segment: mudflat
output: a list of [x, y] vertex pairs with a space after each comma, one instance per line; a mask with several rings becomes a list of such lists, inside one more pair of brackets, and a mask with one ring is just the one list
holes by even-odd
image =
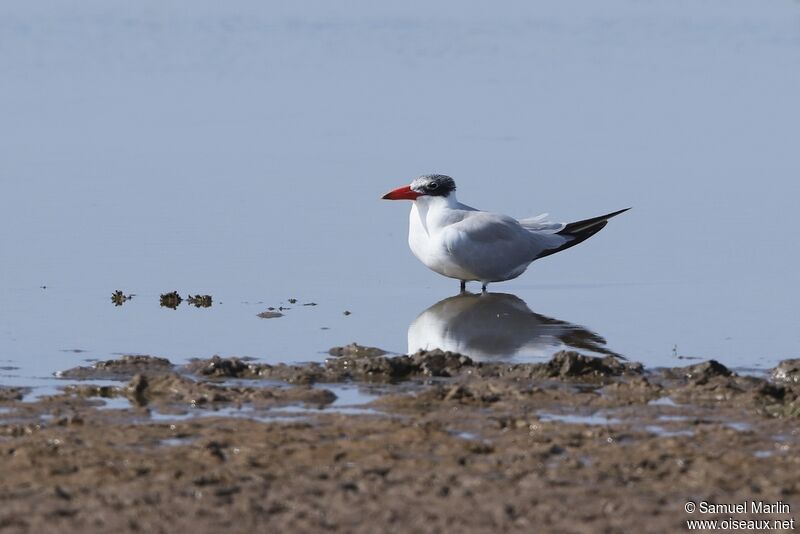
[[[799, 507], [800, 361], [783, 361], [769, 377], [740, 375], [713, 361], [673, 368], [651, 369], [613, 357], [597, 358], [563, 351], [544, 363], [520, 364], [476, 362], [463, 355], [437, 351], [395, 356], [373, 348], [352, 345], [334, 348], [325, 364], [271, 365], [219, 356], [178, 367], [162, 357], [130, 356], [64, 371], [65, 386], [59, 394], [29, 398], [24, 388], [0, 388], [0, 532], [425, 532], [671, 532], [687, 530], [687, 520], [792, 521]], [[344, 384], [369, 394], [369, 402], [349, 407], [337, 401], [336, 389]], [[91, 384], [92, 379], [116, 379], [117, 386]], [[743, 511], [726, 507], [743, 503]]]

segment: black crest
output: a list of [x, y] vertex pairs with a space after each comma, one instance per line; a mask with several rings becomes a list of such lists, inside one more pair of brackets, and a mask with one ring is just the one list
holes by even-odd
[[432, 196], [446, 196], [455, 191], [456, 187], [454, 180], [449, 176], [438, 174], [431, 174], [421, 176], [413, 181], [411, 185], [411, 189], [422, 194]]

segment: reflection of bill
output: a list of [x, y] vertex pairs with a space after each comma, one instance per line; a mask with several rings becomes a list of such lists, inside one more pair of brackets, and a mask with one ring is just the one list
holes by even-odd
[[511, 294], [488, 293], [482, 295], [465, 293], [439, 301], [421, 313], [411, 324], [408, 331], [408, 346], [409, 354], [421, 349], [430, 350], [437, 348], [461, 353], [474, 358], [487, 358], [517, 356], [549, 357], [555, 349], [577, 349], [607, 355], [616, 354], [605, 347], [605, 340], [598, 335], [580, 326], [541, 315], [530, 310], [523, 300]]

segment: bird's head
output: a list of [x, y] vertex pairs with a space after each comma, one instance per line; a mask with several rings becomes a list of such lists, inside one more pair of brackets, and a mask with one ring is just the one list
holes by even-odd
[[435, 196], [446, 197], [456, 190], [456, 186], [454, 180], [449, 176], [438, 174], [431, 174], [421, 176], [416, 179], [409, 185], [397, 188], [384, 195], [381, 199], [396, 200], [415, 200], [421, 196]]

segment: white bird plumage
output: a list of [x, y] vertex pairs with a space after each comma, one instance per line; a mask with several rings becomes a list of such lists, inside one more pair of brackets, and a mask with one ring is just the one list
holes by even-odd
[[509, 280], [521, 275], [533, 261], [572, 246], [595, 234], [606, 225], [608, 219], [626, 210], [569, 224], [548, 221], [545, 214], [520, 220], [504, 215], [481, 211], [461, 203], [456, 198], [454, 181], [450, 177], [442, 175], [424, 175], [413, 181], [410, 185], [396, 189], [384, 195], [384, 199], [396, 200], [403, 199], [413, 200], [409, 221], [408, 243], [415, 256], [430, 269], [445, 276], [461, 280], [463, 291], [466, 281], [480, 281], [485, 291], [487, 283]]

